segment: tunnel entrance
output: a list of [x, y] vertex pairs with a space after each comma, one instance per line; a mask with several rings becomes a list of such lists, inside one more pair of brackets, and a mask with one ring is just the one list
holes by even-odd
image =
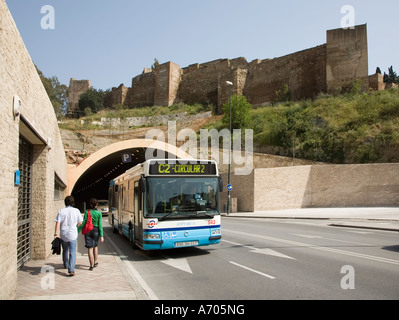
[[93, 197], [99, 200], [108, 200], [108, 188], [110, 181], [135, 166], [149, 159], [146, 159], [146, 153], [154, 156], [154, 158], [191, 158], [189, 155], [180, 149], [166, 143], [152, 140], [140, 139], [131, 140], [120, 142], [110, 145], [96, 152], [87, 158], [76, 167], [70, 168], [68, 171], [69, 194], [73, 195], [75, 199], [75, 205], [83, 212], [86, 203]]
[[[72, 193], [75, 199], [76, 206], [83, 210], [82, 204], [85, 202], [88, 203], [91, 197], [101, 200], [108, 199], [108, 187], [111, 180], [138, 164], [145, 161], [145, 149], [141, 148], [132, 148], [113, 153], [105, 157], [83, 173], [76, 183]], [[131, 162], [123, 162], [121, 156], [125, 154], [131, 155]]]

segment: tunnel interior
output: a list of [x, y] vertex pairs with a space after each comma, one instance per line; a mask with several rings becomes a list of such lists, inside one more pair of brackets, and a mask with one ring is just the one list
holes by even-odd
[[[75, 206], [83, 212], [87, 204], [91, 198], [95, 198], [99, 200], [108, 200], [108, 187], [111, 180], [117, 177], [136, 165], [146, 161], [146, 148], [128, 148], [130, 149], [119, 150], [116, 152], [108, 155], [95, 163], [83, 173], [77, 181], [71, 193], [75, 199]], [[123, 155], [130, 154], [129, 162], [123, 161]], [[150, 150], [149, 154], [157, 156], [157, 150]], [[169, 154], [165, 152], [166, 158], [169, 158]]]

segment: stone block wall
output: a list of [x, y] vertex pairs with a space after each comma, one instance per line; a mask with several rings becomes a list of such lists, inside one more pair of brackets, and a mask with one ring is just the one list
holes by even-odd
[[[269, 198], [267, 195], [268, 190], [272, 188], [264, 187], [268, 182], [262, 181], [262, 170], [272, 170], [278, 168], [287, 169], [307, 166], [320, 163], [307, 160], [297, 159], [293, 162], [293, 158], [287, 157], [261, 154], [253, 152], [252, 155], [252, 162], [254, 170], [249, 175], [242, 175], [245, 164], [237, 165], [235, 163], [234, 153], [232, 153], [231, 178], [231, 183], [233, 186], [233, 190], [231, 193], [231, 198], [237, 198], [238, 211], [243, 212], [253, 212], [257, 206], [261, 203], [265, 197], [267, 203], [271, 199], [277, 201], [272, 194]], [[227, 197], [226, 186], [228, 183], [228, 151], [223, 149], [219, 151], [218, 159], [212, 158], [219, 163], [218, 168], [222, 174], [224, 189], [221, 195], [221, 209], [223, 209], [223, 204], [227, 203]], [[241, 174], [235, 175], [236, 171]], [[245, 156], [243, 152], [241, 156]]]
[[399, 164], [368, 164], [366, 165], [340, 165], [318, 166], [312, 166], [309, 179], [309, 187], [311, 191], [311, 197], [305, 205], [308, 207], [336, 207], [371, 206], [399, 206]]
[[202, 64], [196, 64], [183, 69], [181, 80], [177, 95], [177, 100], [189, 104], [200, 103], [204, 103], [216, 104], [218, 100], [218, 87], [220, 75], [229, 70], [230, 65], [228, 59], [221, 59]]
[[255, 169], [254, 194], [255, 200], [254, 207], [254, 211], [287, 209], [292, 208], [302, 208], [304, 203], [309, 197], [307, 186], [308, 179], [311, 168], [311, 166], [293, 166], [293, 167], [261, 169]]
[[171, 106], [175, 102], [180, 82], [181, 76], [181, 71], [180, 67], [176, 64], [172, 62], [170, 62], [157, 66], [155, 73], [155, 83], [154, 104], [157, 105]]
[[376, 73], [376, 74], [369, 76], [369, 87], [374, 90], [378, 91], [383, 90], [385, 90], [386, 86], [386, 85], [383, 80], [384, 78], [382, 74]]
[[[254, 170], [250, 175], [240, 176], [231, 174], [231, 179], [230, 181], [233, 186], [233, 189], [230, 194], [230, 198], [237, 198], [237, 212], [253, 212], [255, 209], [254, 204], [256, 203], [255, 194], [253, 191], [254, 181]], [[224, 206], [227, 202], [228, 193], [226, 189], [228, 182], [228, 174], [223, 172], [222, 176], [224, 189], [220, 194], [220, 208], [223, 213]]]
[[314, 207], [354, 207], [399, 206], [399, 164], [366, 164], [364, 165], [318, 165], [259, 169], [255, 169], [254, 188], [254, 211]]
[[288, 85], [291, 92], [291, 99], [296, 100], [315, 97], [317, 94], [326, 90], [325, 72], [326, 64], [326, 46], [324, 45], [277, 58], [259, 61], [255, 61], [249, 64], [247, 77], [244, 90], [244, 94], [252, 105], [259, 105], [272, 102], [276, 99], [276, 91], [284, 89], [284, 85]]
[[132, 85], [127, 95], [126, 101], [125, 103], [130, 106], [135, 107], [139, 107], [150, 106], [154, 105], [155, 88], [155, 84], [156, 78], [155, 72], [146, 70], [146, 71], [132, 79]]
[[367, 24], [364, 25], [357, 26], [353, 29], [337, 29], [327, 31], [327, 50], [326, 69], [327, 91], [330, 92], [334, 90], [338, 87], [343, 88], [355, 79], [361, 79], [363, 82], [363, 90], [368, 90], [368, 53], [367, 30]]
[[87, 91], [91, 87], [90, 80], [77, 80], [73, 78], [70, 79], [69, 90], [68, 98], [69, 100], [68, 113], [71, 113], [77, 110], [78, 110], [79, 100], [80, 95]]
[[[17, 289], [17, 272], [18, 186], [14, 186], [14, 172], [19, 169], [19, 137], [22, 136], [33, 145], [31, 208], [31, 258], [36, 259], [45, 259], [51, 252], [51, 242], [53, 238], [55, 217], [59, 209], [63, 207], [63, 201], [54, 198], [54, 179], [56, 174], [66, 185], [67, 181], [67, 166], [62, 142], [54, 110], [6, 4], [4, 0], [0, 0], [0, 110], [0, 132], [1, 138], [0, 155], [2, 160], [0, 164], [0, 205], [1, 209], [0, 214], [0, 271], [2, 278], [0, 285], [0, 299], [14, 299]], [[13, 101], [17, 95], [21, 102], [20, 116], [14, 118], [13, 109]]]

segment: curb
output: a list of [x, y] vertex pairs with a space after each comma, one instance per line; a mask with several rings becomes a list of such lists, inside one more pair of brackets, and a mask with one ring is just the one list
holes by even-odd
[[[327, 218], [321, 217], [309, 217], [303, 216], [305, 217], [291, 216], [270, 216], [248, 215], [228, 215], [224, 212], [221, 216], [231, 218], [243, 218], [266, 219], [272, 219], [295, 220], [310, 220], [327, 221], [332, 220], [353, 221], [354, 219], [359, 220], [360, 223], [384, 222], [391, 223], [398, 223], [399, 225], [399, 220], [393, 219], [384, 219], [368, 218], [338, 217], [331, 217]], [[356, 224], [348, 224], [332, 223], [327, 226], [353, 228], [375, 230], [390, 231], [395, 232], [399, 232], [399, 229], [391, 227], [368, 226]]]
[[329, 224], [329, 226], [338, 227], [356, 228], [361, 229], [378, 230], [386, 231], [399, 232], [399, 229], [390, 228], [378, 227], [366, 226], [352, 225], [334, 224]]

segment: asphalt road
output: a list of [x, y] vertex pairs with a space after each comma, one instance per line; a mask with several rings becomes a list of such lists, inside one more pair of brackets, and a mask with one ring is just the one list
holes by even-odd
[[221, 243], [213, 246], [149, 252], [133, 249], [127, 240], [119, 235], [111, 234], [110, 229], [106, 228], [107, 235], [140, 277], [140, 284], [144, 286], [152, 299], [173, 300], [294, 300], [302, 299], [319, 300], [349, 299], [366, 300], [399, 300], [399, 236], [397, 232], [344, 228], [328, 226], [322, 223], [290, 220], [238, 218], [222, 217], [222, 231], [223, 235]]

